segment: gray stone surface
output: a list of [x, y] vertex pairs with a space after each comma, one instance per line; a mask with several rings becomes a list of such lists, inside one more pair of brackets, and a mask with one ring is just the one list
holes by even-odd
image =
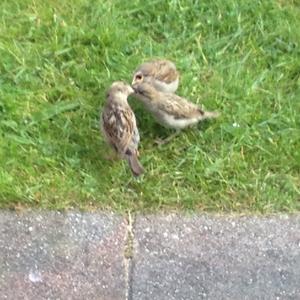
[[26, 213], [19, 216], [3, 210], [0, 214], [0, 299], [9, 299], [13, 300], [24, 299], [81, 299], [101, 299], [110, 300], [125, 299], [126, 289], [126, 280], [124, 272], [124, 241], [126, 230], [126, 223], [123, 218], [109, 214], [101, 214], [85, 213], [81, 214], [71, 213], [66, 214], [50, 212], [44, 212]]
[[300, 299], [300, 216], [262, 217], [249, 217], [199, 216], [186, 217], [175, 215], [159, 216], [138, 217], [134, 229], [135, 238], [130, 298], [135, 300], [150, 299], [170, 300], [175, 299], [273, 299]]
[[[200, 216], [165, 215], [155, 216], [138, 216], [133, 227], [133, 252], [125, 244], [126, 231], [130, 229], [127, 225], [125, 218], [111, 214], [97, 213], [88, 213], [30, 212], [19, 215], [5, 211], [0, 212], [0, 299], [84, 299], [101, 299], [110, 300], [127, 299], [131, 300], [156, 299], [163, 300], [186, 299], [300, 299], [300, 216], [273, 216], [265, 217], [200, 215]], [[132, 254], [131, 263], [125, 258], [125, 253]]]

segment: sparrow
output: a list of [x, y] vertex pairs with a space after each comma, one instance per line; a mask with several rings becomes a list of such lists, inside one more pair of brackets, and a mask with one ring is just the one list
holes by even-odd
[[145, 106], [153, 115], [158, 122], [164, 126], [168, 128], [172, 128], [178, 130], [191, 126], [205, 119], [215, 118], [219, 116], [219, 112], [211, 112], [202, 110], [199, 106], [191, 102], [184, 98], [172, 93], [165, 93], [158, 91], [152, 86], [149, 83], [144, 82], [140, 83], [133, 84], [134, 96], [140, 100]]
[[138, 146], [140, 139], [139, 132], [136, 123], [136, 118], [127, 100], [128, 96], [134, 92], [131, 86], [121, 81], [115, 81], [107, 91], [106, 100], [101, 116], [101, 126], [102, 132], [106, 140], [119, 155], [122, 159], [126, 159], [134, 176], [138, 176], [142, 174], [144, 170], [138, 159]]
[[132, 85], [139, 83], [146, 82], [154, 86], [158, 90], [162, 92], [166, 92], [173, 93], [177, 90], [179, 82], [179, 73], [176, 69], [176, 67], [174, 63], [168, 60], [152, 60], [154, 61], [149, 61], [142, 64], [136, 69], [133, 76]]

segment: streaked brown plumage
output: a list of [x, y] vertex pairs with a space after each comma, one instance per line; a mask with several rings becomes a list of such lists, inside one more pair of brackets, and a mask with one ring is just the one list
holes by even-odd
[[173, 93], [177, 90], [179, 82], [179, 73], [176, 69], [176, 67], [174, 63], [168, 60], [164, 60], [155, 60], [146, 62], [140, 65], [135, 71], [133, 76], [132, 85], [144, 82], [146, 82], [150, 84], [160, 91]]
[[169, 93], [165, 93], [158, 91], [148, 83], [144, 82], [133, 85], [135, 92], [134, 96], [144, 103], [145, 107], [151, 112], [158, 122], [166, 127], [173, 128], [179, 130], [184, 128], [195, 124], [205, 119], [215, 118], [219, 116], [219, 112], [210, 112], [202, 110], [199, 106], [191, 102], [186, 99], [175, 94]]
[[127, 97], [134, 91], [129, 85], [119, 81], [113, 83], [107, 93], [106, 103], [103, 109], [101, 117], [101, 126], [103, 134], [108, 142], [122, 158], [127, 160], [134, 176], [140, 176], [143, 172], [143, 168], [138, 159], [138, 146], [140, 139], [135, 116], [127, 101]]

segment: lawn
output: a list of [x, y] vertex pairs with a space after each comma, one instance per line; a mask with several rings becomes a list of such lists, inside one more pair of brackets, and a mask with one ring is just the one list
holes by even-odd
[[[123, 211], [192, 210], [226, 212], [289, 212], [300, 211], [300, 2], [289, 0], [272, 1], [244, 0], [213, 1], [205, 0], [142, 1], [104, 0], [2, 0], [0, 6], [0, 208], [37, 207], [55, 209], [77, 208], [82, 209], [102, 208]], [[154, 143], [155, 138], [166, 137], [173, 132], [159, 126], [135, 99], [129, 100], [136, 114], [141, 136], [141, 161], [146, 171], [142, 178], [136, 179], [132, 177], [126, 162], [105, 160], [110, 150], [99, 133], [99, 112], [104, 102], [106, 89], [115, 80], [131, 81], [132, 73], [138, 64], [152, 57], [168, 58], [175, 62], [182, 75], [178, 94], [204, 106], [208, 110], [218, 110], [223, 114], [219, 119], [202, 123], [195, 128], [185, 130], [170, 143], [159, 146]]]

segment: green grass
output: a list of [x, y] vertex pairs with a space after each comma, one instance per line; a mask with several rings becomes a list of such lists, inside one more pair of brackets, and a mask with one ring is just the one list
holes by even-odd
[[[11, 208], [26, 206], [59, 209], [74, 207], [86, 209], [97, 207], [118, 210], [131, 210], [191, 209], [210, 211], [262, 212], [295, 211], [300, 209], [300, 4], [297, 0], [266, 1], [262, 0], [215, 0], [132, 1], [114, 0], [2, 0], [0, 6], [0, 207]], [[133, 179], [125, 161], [110, 162], [104, 159], [109, 150], [99, 133], [99, 110], [103, 104], [106, 88], [115, 80], [131, 81], [132, 72], [138, 64], [151, 57], [165, 57], [174, 61], [182, 74], [178, 93], [210, 110], [220, 110], [222, 118], [185, 131], [169, 144], [158, 147], [153, 142], [156, 137], [164, 137], [173, 132], [158, 126], [135, 100], [130, 100], [137, 116], [141, 134], [141, 160], [147, 172], [140, 180]]]

